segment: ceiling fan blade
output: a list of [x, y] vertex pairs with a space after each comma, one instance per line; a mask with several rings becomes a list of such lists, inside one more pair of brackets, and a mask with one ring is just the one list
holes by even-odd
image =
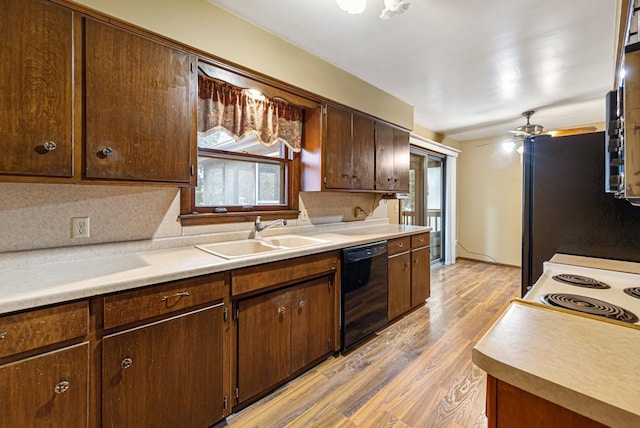
[[531, 135], [527, 132], [519, 130], [509, 130], [510, 133], [514, 134], [514, 136], [521, 137], [527, 137]]
[[554, 131], [549, 131], [550, 134], [555, 137], [574, 135], [581, 134], [596, 132], [598, 127], [594, 126], [584, 126], [586, 127], [567, 128]]

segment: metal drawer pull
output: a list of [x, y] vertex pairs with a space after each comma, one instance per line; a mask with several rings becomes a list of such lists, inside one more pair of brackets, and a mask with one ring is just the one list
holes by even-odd
[[47, 151], [52, 151], [56, 149], [57, 148], [57, 144], [55, 142], [51, 141], [45, 141], [44, 145], [43, 143], [43, 148]]
[[403, 248], [403, 243], [401, 242], [402, 243], [397, 243], [397, 246], [401, 248], [402, 246]]
[[113, 153], [113, 149], [109, 147], [105, 147], [102, 151], [101, 153], [105, 156], [108, 156], [112, 154]]
[[286, 312], [286, 307], [284, 306], [280, 306], [278, 309], [278, 313], [282, 315], [284, 315]]
[[162, 297], [161, 301], [166, 301], [173, 297], [186, 297], [190, 295], [191, 294], [187, 291], [182, 291], [184, 292], [179, 292], [172, 295], [167, 295]]
[[6, 337], [8, 333], [7, 332], [3, 332], [1, 333], [0, 334], [0, 340], [2, 339], [6, 339], [4, 338]]
[[54, 391], [56, 394], [60, 394], [64, 393], [68, 390], [70, 386], [70, 382], [66, 381], [62, 381], [56, 385], [54, 389]]
[[121, 368], [126, 369], [128, 369], [132, 364], [132, 359], [128, 357], [125, 357], [121, 362]]
[[304, 306], [304, 301], [302, 300], [301, 299], [298, 303], [298, 307], [301, 308], [305, 307]]

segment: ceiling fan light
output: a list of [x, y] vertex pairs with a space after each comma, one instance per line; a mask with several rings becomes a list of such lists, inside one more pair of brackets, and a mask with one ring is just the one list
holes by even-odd
[[337, 5], [343, 10], [350, 14], [359, 14], [363, 13], [366, 7], [366, 0], [336, 0]]

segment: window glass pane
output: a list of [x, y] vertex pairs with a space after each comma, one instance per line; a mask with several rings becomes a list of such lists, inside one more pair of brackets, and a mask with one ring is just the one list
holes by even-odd
[[283, 165], [252, 161], [231, 160], [227, 159], [199, 156], [198, 161], [198, 185], [196, 189], [196, 206], [204, 207], [211, 206], [245, 206], [268, 205], [282, 205], [286, 203], [284, 195], [285, 169]]
[[227, 132], [221, 130], [206, 134], [198, 133], [198, 148], [222, 150], [230, 152], [245, 153], [277, 158], [285, 158], [285, 147], [284, 143], [280, 142], [268, 147], [261, 144], [257, 138], [255, 133], [248, 134], [243, 138], [237, 141]]

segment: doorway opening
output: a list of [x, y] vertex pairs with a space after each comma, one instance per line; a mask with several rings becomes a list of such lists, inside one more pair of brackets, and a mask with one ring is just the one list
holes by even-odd
[[412, 148], [410, 156], [409, 187], [408, 197], [401, 200], [400, 220], [402, 224], [428, 226], [432, 228], [430, 235], [430, 248], [431, 264], [444, 263], [444, 236], [443, 232], [445, 225], [445, 163], [447, 157]]

